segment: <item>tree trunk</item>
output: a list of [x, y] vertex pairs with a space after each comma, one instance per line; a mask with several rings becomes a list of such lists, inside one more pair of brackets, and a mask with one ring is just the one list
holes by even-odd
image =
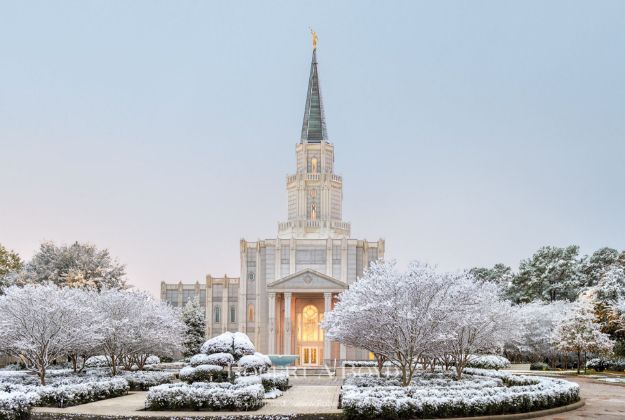
[[577, 351], [577, 362], [578, 360], [577, 367], [577, 374], [580, 374], [581, 355], [581, 351]]
[[45, 379], [46, 375], [46, 369], [45, 367], [41, 367], [39, 371], [39, 376], [41, 385], [44, 386], [46, 385]]
[[69, 356], [72, 362], [73, 372], [76, 373], [77, 371], [77, 358], [78, 358], [77, 354], [73, 354]]
[[111, 368], [112, 376], [115, 376], [117, 373], [116, 368], [116, 364], [115, 355], [112, 354], [111, 357]]

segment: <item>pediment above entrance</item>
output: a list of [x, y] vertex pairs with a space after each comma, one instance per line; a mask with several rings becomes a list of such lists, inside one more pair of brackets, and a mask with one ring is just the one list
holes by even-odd
[[346, 284], [332, 277], [310, 269], [306, 269], [274, 281], [267, 285], [268, 291], [277, 292], [293, 291], [312, 292], [340, 292], [348, 288]]

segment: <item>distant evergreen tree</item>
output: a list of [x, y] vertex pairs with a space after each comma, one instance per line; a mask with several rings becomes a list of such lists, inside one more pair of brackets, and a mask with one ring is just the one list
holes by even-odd
[[9, 250], [0, 244], [0, 294], [2, 294], [2, 290], [15, 283], [13, 278], [18, 271], [23, 267], [23, 263], [18, 254], [11, 250]]
[[187, 328], [183, 345], [184, 345], [184, 356], [189, 357], [199, 353], [201, 347], [205, 340], [205, 322], [204, 315], [199, 303], [199, 299], [190, 299], [183, 308], [182, 315], [182, 319]]
[[508, 292], [515, 302], [530, 302], [536, 300], [551, 302], [559, 300], [575, 300], [580, 292], [584, 277], [580, 271], [580, 264], [578, 258], [579, 247], [574, 245], [563, 248], [548, 246], [540, 248], [531, 258], [521, 261], [518, 274], [514, 278]]

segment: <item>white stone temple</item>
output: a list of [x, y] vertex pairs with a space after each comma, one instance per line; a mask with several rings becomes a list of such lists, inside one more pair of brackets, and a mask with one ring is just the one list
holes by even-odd
[[343, 179], [334, 173], [334, 147], [328, 139], [318, 73], [316, 46], [313, 51], [301, 138], [296, 147], [296, 172], [285, 179], [288, 196], [288, 220], [279, 224], [276, 237], [255, 242], [240, 240], [240, 277], [217, 278], [207, 275], [204, 283], [161, 283], [161, 299], [179, 307], [197, 296], [206, 315], [206, 336], [212, 337], [227, 331], [245, 332], [253, 341], [258, 351], [268, 354], [290, 354], [299, 355], [298, 365], [316, 366], [341, 360], [370, 359], [369, 353], [363, 350], [344, 346], [326, 339], [319, 323], [334, 304], [335, 296], [357, 280], [372, 261], [384, 258], [384, 239], [373, 242], [351, 238], [351, 225], [342, 219]]

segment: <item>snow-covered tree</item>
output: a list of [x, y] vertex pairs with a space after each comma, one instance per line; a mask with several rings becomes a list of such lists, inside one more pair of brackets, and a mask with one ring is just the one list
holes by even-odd
[[64, 245], [58, 246], [51, 242], [44, 242], [28, 264], [24, 266], [23, 274], [27, 280], [33, 283], [43, 283], [50, 282], [60, 286], [81, 287], [93, 287], [99, 290], [103, 288], [127, 288], [125, 277], [125, 267], [110, 257], [108, 249], [101, 250], [90, 244], [75, 243], [71, 245]]
[[405, 273], [398, 272], [393, 262], [378, 262], [371, 265], [362, 278], [353, 284], [339, 296], [339, 300], [332, 311], [326, 315], [322, 325], [328, 338], [348, 345], [366, 349], [381, 357], [385, 358], [401, 370], [403, 386], [409, 384], [420, 360], [424, 355], [432, 353], [445, 321], [449, 319], [453, 302], [449, 298], [451, 284], [449, 276], [437, 273], [433, 268], [423, 264], [415, 263], [411, 264]]
[[547, 358], [555, 361], [555, 356], [551, 339], [557, 324], [574, 309], [575, 304], [567, 301], [557, 301], [550, 303], [539, 301], [520, 305], [515, 308], [516, 321], [513, 327], [519, 331], [519, 336], [511, 339], [506, 343], [507, 350], [519, 353], [527, 357], [533, 361], [541, 361]]
[[584, 277], [580, 275], [578, 256], [579, 246], [569, 246], [565, 248], [547, 246], [541, 248], [529, 259], [521, 261], [518, 274], [514, 278], [509, 289], [510, 296], [517, 302], [530, 302], [536, 300], [551, 302], [558, 300], [575, 300], [579, 292]]
[[583, 282], [586, 287], [591, 287], [597, 285], [606, 271], [615, 266], [618, 265], [619, 252], [615, 249], [607, 247], [596, 250], [592, 255], [583, 257], [580, 262], [580, 271], [583, 276]]
[[496, 284], [503, 290], [505, 290], [511, 282], [514, 276], [511, 267], [499, 263], [494, 265], [492, 268], [476, 267], [469, 271], [471, 275], [473, 275], [476, 280], [482, 282], [488, 282]]
[[231, 354], [236, 362], [245, 355], [254, 355], [256, 352], [254, 345], [246, 334], [239, 332], [225, 332], [206, 341], [200, 348], [200, 352], [207, 355], [227, 353]]
[[112, 374], [117, 374], [117, 365], [124, 364], [128, 367], [135, 364], [141, 368], [149, 355], [172, 355], [182, 350], [185, 327], [176, 311], [166, 304], [155, 300], [147, 292], [128, 291], [113, 289], [104, 289], [98, 294], [94, 305], [98, 313], [102, 315], [102, 321], [97, 327], [97, 332], [101, 337], [100, 346], [102, 353], [108, 357], [111, 362]]
[[446, 297], [447, 301], [445, 307], [451, 316], [444, 320], [441, 345], [452, 357], [457, 379], [461, 379], [463, 371], [474, 354], [483, 353], [492, 353], [501, 351], [505, 342], [516, 335], [517, 329], [509, 327], [516, 322], [510, 302], [501, 300], [499, 296], [500, 290], [496, 284], [476, 281], [470, 273], [466, 272], [450, 276], [451, 293]]
[[182, 320], [186, 326], [186, 332], [184, 342], [184, 350], [183, 354], [186, 358], [195, 355], [199, 350], [205, 340], [205, 323], [204, 314], [199, 303], [199, 299], [195, 299], [191, 299], [187, 302], [182, 311]]
[[21, 259], [17, 253], [4, 247], [0, 243], [0, 295], [4, 289], [10, 286], [14, 283], [13, 279], [18, 271], [22, 269], [23, 263]]
[[586, 355], [587, 352], [598, 353], [608, 353], [612, 351], [614, 343], [607, 334], [601, 332], [600, 325], [597, 321], [592, 306], [585, 303], [579, 303], [575, 309], [558, 323], [552, 337], [555, 348], [561, 351], [570, 352], [574, 352], [577, 357], [577, 371], [579, 374], [582, 361], [582, 355]]
[[46, 380], [46, 371], [55, 359], [63, 357], [68, 353], [68, 349], [76, 348], [92, 340], [93, 330], [86, 321], [94, 316], [92, 307], [84, 305], [76, 305], [72, 303], [80, 299], [80, 290], [61, 288], [54, 285], [27, 285], [23, 287], [12, 286], [6, 290], [4, 295], [0, 297], [0, 350], [12, 356], [22, 358], [26, 364], [27, 368], [38, 374], [42, 386]]

